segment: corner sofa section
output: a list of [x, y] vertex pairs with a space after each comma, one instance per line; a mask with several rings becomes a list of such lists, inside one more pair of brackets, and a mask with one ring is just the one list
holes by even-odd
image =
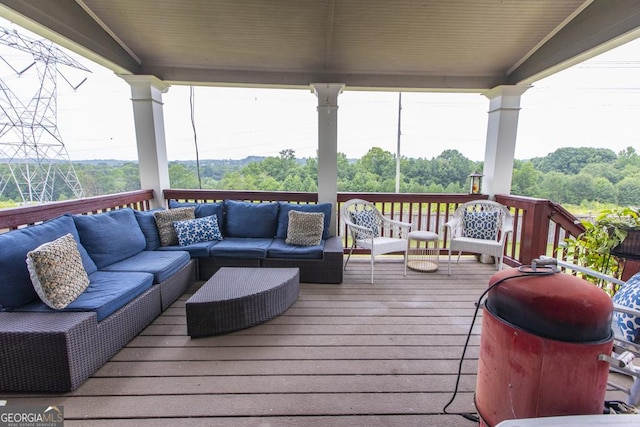
[[[187, 250], [198, 262], [199, 279], [204, 280], [210, 278], [220, 267], [300, 268], [300, 282], [311, 283], [340, 284], [343, 279], [343, 245], [339, 237], [330, 235], [329, 228], [333, 208], [330, 203], [308, 204], [297, 204], [285, 202], [266, 202], [256, 203], [232, 200], [212, 203], [194, 203], [169, 200], [169, 208], [194, 207], [195, 218], [216, 215], [223, 239], [218, 241], [202, 242], [187, 246], [160, 246], [160, 240], [150, 218], [141, 218], [152, 213], [140, 213], [141, 227], [147, 234], [147, 239], [157, 251]], [[294, 246], [286, 243], [289, 219], [288, 212], [292, 210], [307, 212], [320, 212], [324, 214], [324, 224], [322, 238], [320, 244], [311, 246]]]
[[[129, 341], [138, 334], [195, 281], [195, 263], [185, 251], [167, 253], [146, 251], [146, 241], [133, 210], [128, 208], [94, 215], [65, 215], [40, 224], [0, 234], [0, 392], [66, 392], [76, 388]], [[83, 266], [89, 278], [89, 287], [62, 310], [54, 310], [43, 303], [34, 289], [25, 261], [28, 252], [43, 244], [57, 239], [70, 233], [76, 242]]]

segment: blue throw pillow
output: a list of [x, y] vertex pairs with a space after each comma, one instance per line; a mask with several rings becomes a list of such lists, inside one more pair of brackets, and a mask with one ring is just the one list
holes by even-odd
[[194, 220], [177, 221], [173, 222], [180, 246], [186, 246], [201, 242], [217, 240], [224, 240], [219, 229], [216, 215], [212, 215], [207, 217], [192, 219]]
[[278, 203], [255, 203], [229, 200], [225, 200], [225, 207], [226, 213], [225, 217], [226, 223], [225, 232], [225, 236], [230, 237], [273, 238], [276, 233], [278, 213]]
[[102, 268], [109, 265], [134, 255], [145, 249], [146, 245], [145, 237], [135, 217], [133, 209], [126, 208], [92, 215], [74, 215], [73, 218], [82, 243], [98, 268]]
[[[631, 309], [640, 310], [640, 273], [637, 273], [628, 280], [618, 291], [611, 300], [615, 303]], [[613, 320], [626, 340], [640, 344], [640, 317], [629, 314], [614, 312]]]
[[464, 237], [486, 240], [496, 240], [497, 238], [498, 212], [473, 212], [465, 211], [463, 218]]
[[[364, 210], [352, 213], [353, 222], [359, 226], [365, 227], [373, 231], [373, 237], [379, 237], [378, 221], [376, 212], [373, 210]], [[371, 236], [361, 232], [356, 232], [356, 239], [367, 239], [371, 237]]]
[[330, 236], [329, 230], [331, 219], [332, 206], [331, 203], [305, 204], [297, 204], [285, 202], [279, 202], [278, 222], [277, 227], [276, 238], [282, 239], [286, 239], [287, 235], [289, 218], [288, 215], [291, 210], [306, 212], [318, 212], [324, 214], [324, 225], [322, 239], [327, 240]]

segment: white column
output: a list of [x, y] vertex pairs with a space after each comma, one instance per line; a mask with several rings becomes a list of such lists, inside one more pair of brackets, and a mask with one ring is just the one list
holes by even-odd
[[532, 86], [529, 85], [499, 86], [483, 93], [490, 101], [484, 163], [482, 192], [492, 197], [498, 194], [510, 194], [517, 133], [517, 129], [521, 95]]
[[163, 194], [163, 190], [170, 188], [163, 113], [162, 93], [166, 92], [170, 86], [163, 81], [153, 76], [147, 75], [120, 75], [130, 85], [131, 89], [137, 144], [141, 189], [154, 189], [154, 199], [151, 207], [161, 207], [165, 205]]
[[318, 99], [318, 105], [317, 109], [318, 115], [318, 201], [332, 203], [333, 209], [333, 215], [331, 220], [330, 231], [332, 235], [337, 235], [336, 213], [337, 207], [337, 115], [338, 106], [337, 99], [344, 87], [344, 84], [329, 84], [324, 83], [320, 84], [312, 84], [312, 89], [315, 93]]

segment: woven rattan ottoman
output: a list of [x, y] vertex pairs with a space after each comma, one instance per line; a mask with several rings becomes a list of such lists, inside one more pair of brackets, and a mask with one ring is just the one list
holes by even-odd
[[249, 327], [266, 321], [282, 313], [294, 303], [297, 298], [299, 290], [299, 268], [246, 268], [222, 267], [195, 293], [186, 301], [187, 331], [192, 338], [225, 333]]

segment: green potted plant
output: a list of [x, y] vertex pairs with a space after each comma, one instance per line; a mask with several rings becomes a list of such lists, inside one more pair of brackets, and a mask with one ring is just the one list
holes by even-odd
[[[595, 218], [594, 222], [586, 221], [580, 221], [586, 230], [578, 237], [571, 237], [565, 240], [565, 245], [563, 249], [568, 259], [573, 259], [580, 265], [618, 278], [621, 271], [621, 258], [627, 258], [640, 257], [640, 217], [637, 209], [626, 206], [626, 208], [607, 209], [600, 212]], [[586, 278], [602, 288], [606, 285], [601, 280], [593, 278]], [[604, 289], [612, 295], [616, 292], [616, 288], [610, 289]]]

